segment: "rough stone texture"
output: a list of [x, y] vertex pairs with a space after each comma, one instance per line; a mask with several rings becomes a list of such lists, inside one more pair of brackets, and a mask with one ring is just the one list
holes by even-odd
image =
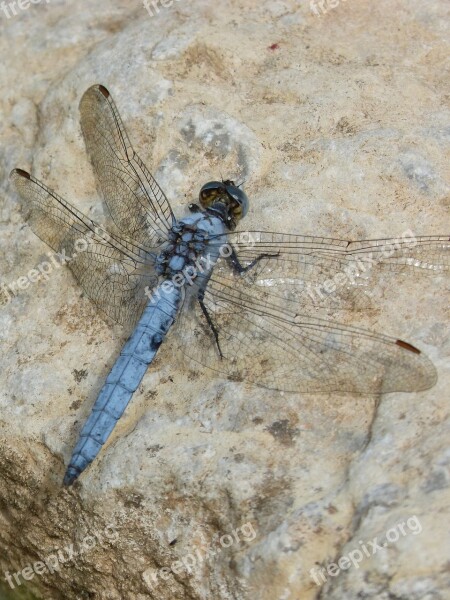
[[[66, 269], [55, 269], [46, 283], [34, 284], [1, 308], [0, 570], [14, 572], [72, 543], [77, 551], [83, 539], [114, 524], [120, 536], [114, 541], [103, 540], [52, 574], [35, 575], [28, 585], [47, 599], [230, 599], [287, 600], [376, 598], [383, 600], [442, 600], [450, 597], [448, 524], [450, 499], [448, 282], [439, 276], [383, 277], [374, 289], [373, 311], [349, 315], [352, 322], [400, 336], [422, 347], [438, 367], [439, 381], [433, 389], [417, 394], [389, 394], [380, 399], [281, 394], [226, 381], [207, 372], [193, 371], [172, 356], [173, 338], [161, 352], [103, 452], [73, 490], [61, 489], [62, 476], [79, 430], [123, 341], [123, 333], [105, 324]], [[25, 210], [6, 180], [13, 166], [28, 168], [94, 219], [101, 219], [103, 212], [81, 138], [77, 106], [84, 89], [97, 81], [111, 88], [136, 148], [167, 192], [179, 216], [204, 182], [221, 174], [243, 178], [253, 205], [245, 226], [346, 238], [391, 237], [410, 229], [419, 234], [441, 234], [449, 230], [449, 5], [443, 0], [344, 0], [318, 17], [306, 1], [177, 1], [152, 18], [138, 2], [85, 0], [71, 3], [54, 0], [33, 5], [9, 20], [1, 13], [1, 135], [0, 276], [8, 284], [46, 259], [46, 248], [24, 223]], [[309, 575], [311, 567], [332, 563], [415, 515], [423, 531], [406, 529], [406, 535], [317, 587]], [[218, 551], [192, 568], [191, 574], [163, 572], [155, 582], [150, 573], [196, 552], [201, 534]], [[229, 534], [247, 522], [255, 533], [225, 548], [212, 542], [216, 534]]]

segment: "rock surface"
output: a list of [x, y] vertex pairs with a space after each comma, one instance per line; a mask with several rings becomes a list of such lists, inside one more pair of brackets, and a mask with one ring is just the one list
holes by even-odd
[[[73, 489], [61, 489], [62, 476], [80, 428], [122, 343], [123, 333], [107, 325], [80, 290], [68, 270], [55, 268], [46, 282], [34, 284], [0, 306], [1, 371], [0, 402], [0, 577], [46, 560], [47, 564], [12, 582], [18, 592], [30, 588], [48, 600], [103, 599], [288, 600], [376, 598], [382, 600], [441, 600], [450, 597], [448, 522], [450, 501], [448, 280], [435, 276], [385, 277], [375, 289], [372, 311], [351, 315], [352, 322], [407, 339], [423, 348], [435, 364], [440, 378], [434, 388], [417, 394], [389, 394], [380, 399], [278, 393], [222, 379], [205, 371], [193, 371], [175, 359], [167, 342], [101, 455]], [[53, 0], [32, 5], [14, 15], [1, 14], [1, 129], [0, 282], [10, 284], [46, 259], [47, 249], [24, 223], [26, 211], [6, 180], [15, 165], [28, 169], [95, 220], [104, 217], [82, 141], [78, 116], [78, 100], [89, 85], [102, 82], [112, 91], [135, 147], [167, 193], [178, 216], [185, 213], [201, 184], [222, 174], [243, 179], [252, 204], [246, 227], [353, 239], [396, 236], [407, 230], [426, 235], [448, 233], [450, 200], [450, 118], [448, 85], [449, 5], [442, 0], [351, 0], [310, 4], [292, 0], [233, 1], [181, 0], [150, 4], [150, 11], [124, 0], [67, 2]], [[374, 554], [372, 541], [386, 542]]]

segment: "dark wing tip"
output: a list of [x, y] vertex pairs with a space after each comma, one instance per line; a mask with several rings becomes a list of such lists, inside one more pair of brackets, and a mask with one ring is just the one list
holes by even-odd
[[110, 94], [106, 87], [100, 84], [98, 86], [99, 91], [107, 98], [111, 95]]
[[420, 350], [416, 348], [410, 344], [401, 340], [396, 340], [396, 344], [405, 349], [417, 354], [421, 354]]
[[29, 173], [26, 171], [18, 168], [14, 168], [10, 173], [10, 178], [14, 176], [14, 175], [18, 175], [25, 178], [30, 179], [31, 177], [30, 173]]
[[92, 101], [92, 98], [99, 100], [98, 95], [99, 91], [107, 100], [110, 96], [110, 93], [104, 85], [98, 84], [94, 84], [87, 89], [83, 94], [80, 100], [79, 107], [80, 110], [83, 111], [83, 105], [88, 104], [88, 107]]

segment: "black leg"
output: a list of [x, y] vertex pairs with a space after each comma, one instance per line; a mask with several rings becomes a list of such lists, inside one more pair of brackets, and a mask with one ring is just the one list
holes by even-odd
[[195, 213], [201, 212], [202, 210], [200, 206], [194, 203], [192, 203], [188, 205], [188, 208], [190, 212]]
[[198, 296], [198, 300], [203, 313], [210, 328], [214, 336], [220, 357], [222, 360], [223, 356], [220, 346], [218, 332], [211, 318], [204, 302], [204, 291], [200, 289]]
[[[234, 271], [240, 274], [247, 272], [255, 266], [258, 262], [264, 258], [275, 258], [280, 255], [278, 253], [274, 254], [266, 253], [260, 255], [253, 260], [250, 264], [245, 267], [241, 264], [233, 247], [231, 247], [231, 253], [228, 259], [230, 262]], [[221, 359], [224, 357], [220, 347], [218, 331], [213, 322], [210, 316], [204, 301], [205, 288], [206, 288], [208, 278], [204, 283], [203, 289], [200, 289], [197, 297], [204, 316], [214, 336], [218, 351]], [[196, 205], [190, 205], [191, 207]]]
[[264, 253], [256, 257], [250, 264], [245, 267], [241, 264], [233, 247], [230, 247], [232, 251], [230, 255], [229, 260], [231, 263], [233, 268], [237, 273], [241, 274], [246, 272], [253, 268], [258, 262], [264, 258], [275, 258], [279, 256], [279, 253], [274, 254]]

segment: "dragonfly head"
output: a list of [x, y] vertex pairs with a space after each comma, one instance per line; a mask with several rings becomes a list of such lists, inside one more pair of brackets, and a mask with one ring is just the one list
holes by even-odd
[[231, 230], [235, 229], [238, 222], [241, 219], [248, 213], [249, 203], [246, 193], [230, 180], [220, 182], [214, 181], [206, 183], [200, 190], [199, 199], [201, 206], [208, 212], [220, 217], [224, 222], [227, 227]]

